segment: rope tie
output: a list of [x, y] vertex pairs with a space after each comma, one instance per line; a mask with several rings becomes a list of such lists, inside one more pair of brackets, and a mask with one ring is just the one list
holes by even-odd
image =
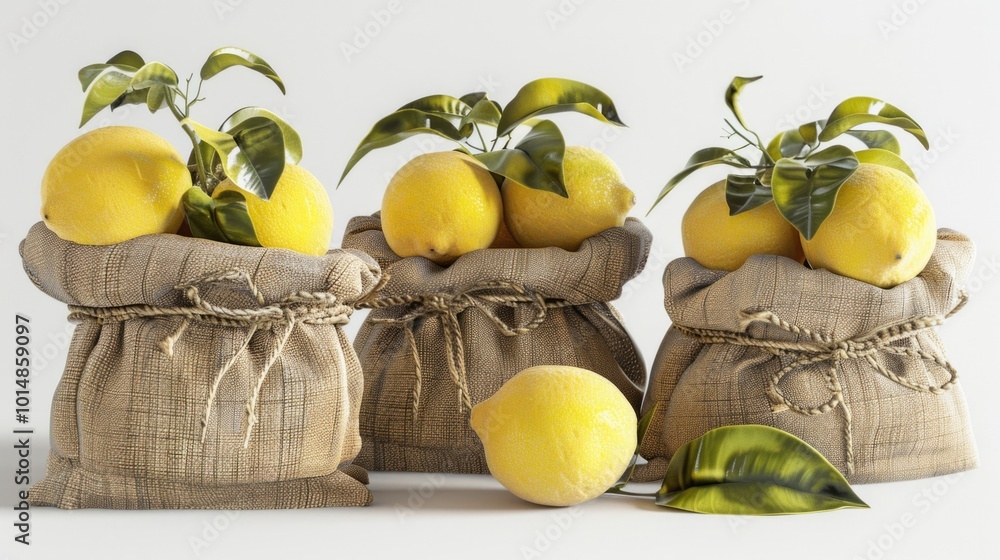
[[[564, 300], [546, 297], [518, 283], [503, 281], [489, 281], [477, 283], [460, 293], [431, 292], [398, 296], [383, 296], [358, 303], [355, 307], [374, 309], [403, 308], [400, 315], [395, 317], [369, 317], [372, 323], [392, 325], [403, 329], [414, 362], [413, 411], [414, 422], [418, 417], [422, 380], [422, 368], [415, 335], [417, 324], [435, 317], [440, 321], [444, 338], [446, 363], [457, 392], [458, 409], [460, 413], [472, 407], [468, 386], [462, 330], [458, 317], [463, 312], [471, 308], [479, 309], [504, 336], [518, 336], [530, 332], [543, 323], [549, 310], [574, 305]], [[522, 324], [511, 324], [499, 317], [492, 307], [496, 304], [509, 307], [528, 306], [535, 311], [530, 319]]]
[[[940, 394], [952, 388], [958, 379], [957, 371], [951, 363], [941, 356], [909, 346], [898, 346], [893, 343], [913, 338], [923, 331], [941, 325], [964, 306], [968, 299], [968, 293], [959, 292], [959, 301], [946, 315], [927, 315], [888, 324], [860, 336], [839, 340], [787, 322], [772, 311], [762, 310], [740, 312], [740, 327], [743, 332], [696, 328], [675, 324], [677, 330], [704, 343], [723, 343], [764, 349], [779, 357], [791, 357], [791, 362], [770, 376], [767, 389], [774, 413], [789, 410], [802, 415], [815, 416], [839, 409], [844, 417], [843, 434], [848, 475], [854, 473], [854, 457], [851, 409], [845, 400], [839, 365], [844, 360], [863, 359], [880, 375], [901, 386], [919, 393]], [[824, 380], [831, 397], [824, 403], [814, 406], [803, 405], [788, 397], [780, 388], [780, 383], [789, 373], [814, 364], [829, 364], [823, 371]], [[912, 357], [933, 363], [947, 371], [950, 378], [938, 385], [917, 383], [895, 373], [879, 363], [876, 356], [880, 353]], [[752, 337], [745, 332], [753, 323], [764, 323], [799, 337], [799, 341], [783, 341]]]
[[[201, 443], [205, 442], [212, 410], [219, 386], [227, 373], [246, 352], [254, 337], [263, 332], [272, 332], [274, 344], [259, 374], [246, 406], [247, 425], [243, 436], [243, 448], [247, 449], [254, 426], [258, 423], [257, 406], [264, 382], [282, 354], [293, 331], [298, 324], [325, 325], [342, 325], [348, 322], [354, 308], [338, 301], [335, 295], [325, 292], [294, 291], [276, 304], [265, 305], [265, 299], [247, 272], [236, 269], [229, 269], [197, 278], [175, 286], [175, 290], [184, 294], [189, 306], [163, 307], [144, 305], [134, 305], [115, 307], [97, 307], [69, 306], [71, 320], [84, 321], [95, 321], [100, 324], [140, 318], [182, 317], [179, 327], [159, 343], [159, 349], [168, 356], [173, 356], [175, 344], [194, 322], [247, 329], [247, 333], [240, 347], [221, 367], [213, 377], [206, 402], [202, 424]], [[223, 283], [235, 283], [250, 294], [259, 306], [254, 308], [230, 308], [214, 304], [204, 299], [201, 292], [202, 287]]]

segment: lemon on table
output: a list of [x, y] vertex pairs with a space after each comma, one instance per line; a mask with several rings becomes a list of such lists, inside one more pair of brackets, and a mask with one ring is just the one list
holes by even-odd
[[497, 236], [503, 216], [501, 196], [492, 175], [473, 158], [460, 152], [447, 151], [424, 154], [411, 160], [394, 175], [384, 193], [381, 210], [383, 232], [390, 247], [400, 257], [421, 256], [443, 265], [450, 263], [462, 254], [489, 247]]
[[247, 209], [258, 240], [263, 247], [283, 248], [318, 256], [323, 255], [328, 251], [333, 229], [333, 210], [326, 190], [314, 176], [298, 165], [286, 163], [273, 192], [267, 201], [241, 189], [228, 179], [220, 183], [213, 192], [213, 198], [226, 191], [235, 190], [240, 192], [246, 197]]
[[804, 258], [798, 231], [780, 213], [772, 201], [731, 217], [725, 193], [725, 181], [720, 181], [703, 190], [694, 200], [683, 216], [681, 227], [682, 239], [685, 255], [694, 259], [706, 269], [733, 271], [740, 267], [753, 254], [767, 254], [780, 255], [801, 262]]
[[617, 165], [606, 155], [595, 149], [579, 146], [566, 146], [563, 162], [564, 183], [569, 198], [554, 193], [526, 187], [509, 179], [504, 181], [502, 189], [506, 223], [514, 239], [523, 247], [560, 247], [569, 251], [576, 251], [584, 240], [609, 228], [623, 225], [628, 213], [635, 203], [634, 193], [626, 186]]
[[809, 241], [802, 239], [805, 255], [812, 268], [819, 268], [885, 288], [889, 288], [911, 279], [921, 272], [929, 260], [936, 244], [936, 224], [933, 210], [927, 198], [917, 183], [903, 172], [885, 166], [861, 163], [839, 190], [833, 210]]
[[184, 161], [171, 144], [156, 134], [140, 128], [111, 125], [88, 132], [71, 141], [54, 156], [44, 174], [41, 187], [41, 213], [46, 226], [63, 239], [84, 245], [103, 245], [114, 244], [146, 234], [176, 232], [183, 221], [182, 196], [192, 185], [191, 175]]
[[509, 380], [491, 397], [475, 406], [471, 414], [471, 426], [482, 441], [490, 472], [509, 490], [522, 499], [542, 505], [563, 506], [578, 504], [598, 496], [612, 486], [625, 471], [636, 447], [637, 421], [635, 411], [619, 390], [608, 380], [593, 371], [568, 366], [542, 365], [523, 370]]

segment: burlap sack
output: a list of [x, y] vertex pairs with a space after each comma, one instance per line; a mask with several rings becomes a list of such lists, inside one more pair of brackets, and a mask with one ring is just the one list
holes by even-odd
[[145, 236], [111, 246], [83, 246], [61, 240], [42, 224], [36, 224], [20, 246], [26, 273], [42, 291], [70, 305], [71, 319], [81, 321], [74, 332], [64, 373], [53, 398], [50, 455], [46, 477], [30, 489], [31, 504], [69, 508], [95, 507], [121, 509], [181, 508], [254, 509], [363, 505], [370, 503], [366, 472], [350, 463], [361, 447], [357, 424], [363, 380], [356, 355], [343, 331], [355, 300], [368, 294], [381, 276], [377, 265], [366, 256], [341, 249], [316, 258], [284, 250], [235, 246], [171, 235]]
[[665, 306], [673, 324], [667, 332], [651, 369], [651, 380], [642, 412], [658, 407], [640, 452], [651, 462], [637, 472], [638, 481], [663, 478], [668, 460], [682, 444], [722, 425], [765, 424], [791, 433], [813, 445], [854, 483], [883, 482], [933, 476], [974, 468], [978, 459], [962, 391], [934, 329], [965, 302], [963, 287], [974, 259], [974, 244], [961, 233], [941, 229], [932, 259], [920, 276], [892, 289], [883, 289], [821, 270], [810, 270], [787, 258], [759, 255], [750, 258], [740, 269], [730, 273], [705, 269], [688, 257], [670, 262], [664, 274]]
[[388, 278], [378, 297], [364, 304], [372, 309], [354, 343], [365, 372], [365, 389], [360, 418], [363, 446], [356, 463], [373, 470], [488, 473], [481, 443], [468, 424], [470, 407], [492, 395], [506, 381], [523, 368], [546, 364], [570, 365], [594, 370], [612, 381], [638, 410], [646, 378], [645, 366], [619, 316], [608, 302], [620, 296], [623, 284], [643, 270], [652, 236], [638, 220], [629, 219], [623, 227], [612, 228], [586, 241], [576, 253], [558, 249], [490, 249], [468, 253], [446, 268], [420, 257], [400, 258], [387, 246], [378, 215], [351, 219], [343, 245], [365, 251], [376, 259]]

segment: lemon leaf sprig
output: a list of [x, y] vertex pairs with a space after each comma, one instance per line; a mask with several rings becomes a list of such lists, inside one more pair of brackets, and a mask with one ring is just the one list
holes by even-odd
[[[537, 117], [560, 112], [581, 113], [612, 125], [625, 126], [611, 98], [593, 86], [573, 80], [556, 78], [542, 78], [525, 84], [505, 107], [490, 98], [483, 92], [474, 92], [457, 97], [443, 94], [426, 96], [410, 102], [378, 121], [360, 143], [347, 162], [338, 186], [358, 162], [371, 151], [392, 145], [412, 136], [423, 134], [435, 135], [455, 143], [457, 150], [470, 155], [502, 182], [503, 178], [508, 178], [528, 187], [553, 192], [568, 198], [561, 168], [566, 145], [563, 136], [556, 123]], [[523, 126], [527, 131], [514, 146], [510, 146], [515, 132]], [[484, 128], [493, 130], [493, 138], [488, 142], [483, 132]]]
[[191, 108], [206, 99], [200, 95], [203, 83], [229, 68], [244, 67], [264, 76], [285, 93], [284, 83], [268, 63], [250, 51], [235, 47], [223, 47], [212, 52], [202, 66], [195, 92], [190, 91], [193, 75], [188, 77], [182, 90], [176, 71], [161, 62], [147, 62], [138, 53], [128, 50], [118, 53], [102, 64], [91, 64], [81, 69], [78, 76], [85, 95], [80, 127], [106, 108], [113, 111], [122, 105], [145, 104], [152, 114], [164, 108], [169, 109], [193, 144], [188, 162], [197, 186], [185, 193], [182, 201], [189, 228], [193, 236], [234, 244], [260, 246], [243, 193], [231, 190], [212, 198], [213, 189], [222, 179], [228, 178], [245, 191], [264, 200], [270, 199], [287, 163], [298, 163], [302, 156], [301, 138], [291, 125], [274, 113], [259, 107], [244, 107], [231, 114], [218, 129], [207, 126], [191, 118]]
[[[638, 452], [621, 480], [610, 488], [606, 493], [653, 499], [658, 506], [706, 514], [755, 515], [799, 514], [850, 508], [869, 508], [853, 490], [844, 476], [818, 450], [791, 434], [765, 425], [742, 425], [716, 428], [683, 445], [673, 454], [660, 488], [653, 493], [633, 492], [624, 489], [630, 480]], [[649, 425], [655, 406], [639, 423], [639, 445]]]
[[[836, 106], [829, 117], [780, 132], [765, 146], [758, 135], [746, 123], [739, 102], [743, 87], [762, 77], [734, 77], [727, 88], [724, 99], [739, 127], [726, 119], [727, 139], [738, 138], [744, 143], [733, 149], [714, 147], [696, 151], [682, 170], [669, 180], [659, 193], [649, 212], [680, 182], [697, 170], [716, 165], [727, 165], [744, 171], [729, 174], [726, 179], [726, 197], [731, 216], [750, 210], [773, 200], [780, 213], [809, 241], [834, 208], [838, 190], [851, 176], [861, 162], [891, 167], [916, 179], [914, 172], [900, 156], [900, 143], [889, 131], [861, 129], [856, 127], [873, 124], [900, 128], [915, 137], [925, 149], [930, 148], [925, 132], [908, 114], [883, 100], [871, 97], [850, 97]], [[843, 138], [855, 139], [867, 148], [857, 151], [841, 143], [828, 144]], [[760, 153], [756, 164], [740, 153], [748, 149]]]
[[192, 142], [191, 163], [196, 172], [198, 186], [209, 195], [218, 181], [215, 171], [221, 164], [221, 173], [243, 189], [265, 200], [272, 194], [286, 162], [297, 163], [302, 155], [301, 140], [293, 128], [276, 114], [257, 107], [247, 107], [234, 112], [218, 130], [191, 119], [191, 108], [205, 99], [201, 94], [202, 84], [228, 68], [245, 67], [268, 78], [285, 94], [284, 84], [270, 65], [252, 52], [234, 47], [223, 47], [211, 53], [203, 64], [195, 91], [191, 91], [192, 76], [187, 78], [185, 86], [181, 89], [177, 73], [167, 65], [156, 61], [147, 62], [136, 52], [127, 50], [116, 54], [103, 64], [91, 64], [79, 70], [79, 78], [85, 97], [80, 127], [105, 108], [114, 110], [123, 105], [145, 104], [152, 114], [165, 108], [170, 110]]

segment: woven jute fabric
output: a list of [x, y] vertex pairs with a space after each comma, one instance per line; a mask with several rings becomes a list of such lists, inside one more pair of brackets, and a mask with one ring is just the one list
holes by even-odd
[[637, 481], [663, 478], [669, 459], [680, 446], [714, 428], [727, 425], [762, 424], [782, 429], [810, 443], [855, 483], [885, 482], [933, 476], [975, 468], [978, 460], [963, 393], [935, 329], [967, 301], [963, 289], [976, 253], [970, 239], [955, 231], [941, 229], [930, 262], [918, 277], [888, 290], [820, 270], [811, 270], [784, 257], [756, 255], [733, 273], [705, 269], [688, 257], [669, 263], [664, 275], [665, 307], [672, 321], [652, 366], [643, 413], [657, 407], [640, 452], [650, 463], [637, 471]]
[[377, 295], [359, 306], [372, 308], [354, 343], [366, 375], [360, 422], [363, 445], [356, 463], [373, 470], [488, 473], [481, 443], [469, 425], [470, 408], [490, 396], [517, 372], [534, 365], [569, 365], [593, 370], [613, 382], [638, 410], [646, 380], [646, 369], [638, 350], [609, 301], [620, 296], [623, 285], [645, 267], [652, 235], [638, 220], [629, 219], [624, 226], [610, 229], [585, 241], [575, 253], [556, 248], [524, 249], [489, 249], [467, 253], [445, 268], [421, 257], [400, 258], [387, 246], [378, 215], [352, 218], [345, 235], [344, 246], [364, 251], [377, 261], [388, 279]]
[[78, 321], [52, 407], [51, 450], [45, 477], [30, 489], [31, 504], [73, 508], [153, 509], [160, 508], [257, 509], [368, 505], [367, 473], [350, 463], [360, 449], [358, 418], [363, 381], [359, 361], [343, 329], [357, 300], [367, 295], [381, 278], [377, 263], [356, 251], [336, 250], [318, 258], [284, 250], [237, 246], [172, 235], [151, 235], [108, 246], [83, 246], [62, 240], [39, 222], [30, 231], [20, 247], [26, 273], [42, 291], [70, 306], [70, 319]]

